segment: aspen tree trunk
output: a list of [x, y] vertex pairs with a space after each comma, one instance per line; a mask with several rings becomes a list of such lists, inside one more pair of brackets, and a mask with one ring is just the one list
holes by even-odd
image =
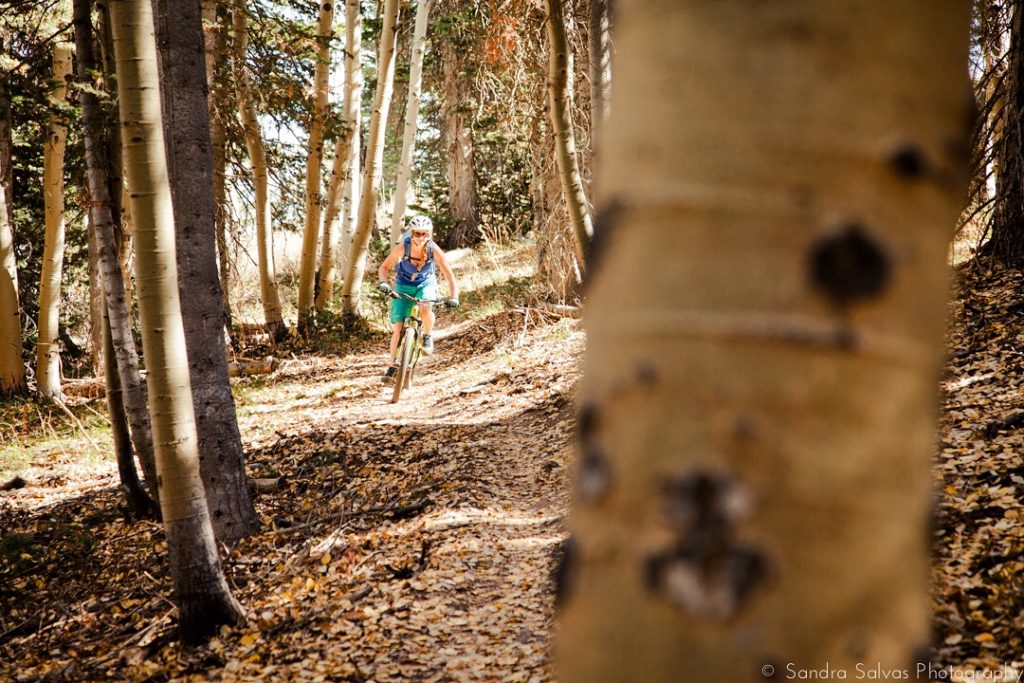
[[[0, 399], [26, 393], [25, 371], [22, 356], [22, 339], [17, 269], [13, 243], [13, 232], [11, 227], [4, 188], [0, 186]], [[6, 165], [0, 165], [0, 178], [6, 173]], [[4, 161], [0, 157], [0, 164]]]
[[395, 38], [399, 12], [399, 0], [384, 0], [382, 9], [383, 17], [378, 57], [378, 79], [370, 125], [366, 164], [363, 174], [362, 188], [356, 229], [353, 238], [342, 290], [342, 311], [345, 316], [358, 316], [359, 297], [366, 254], [374, 224], [375, 212], [381, 179], [385, 137], [384, 128], [390, 105], [394, 74]]
[[449, 187], [449, 209], [454, 225], [449, 241], [451, 247], [476, 244], [481, 239], [475, 178], [475, 151], [473, 141], [471, 123], [467, 114], [465, 101], [466, 77], [462, 74], [463, 58], [452, 45], [444, 45], [442, 49], [443, 91], [442, 110], [448, 162], [447, 172]]
[[14, 220], [11, 214], [13, 201], [12, 192], [12, 182], [13, 178], [12, 159], [13, 144], [12, 131], [12, 118], [10, 94], [6, 82], [6, 75], [0, 74], [0, 97], [0, 191], [4, 192], [4, 199], [8, 212], [7, 219], [9, 223]]
[[608, 116], [608, 105], [611, 83], [610, 9], [610, 0], [590, 0], [590, 20], [588, 40], [589, 46], [590, 96], [590, 134], [591, 170], [596, 152], [598, 135], [602, 125]]
[[210, 146], [209, 110], [204, 81], [205, 67], [200, 6], [193, 0], [154, 0], [157, 11], [156, 32], [164, 82], [163, 110], [173, 209], [180, 296], [189, 302], [187, 310], [182, 312], [194, 411], [196, 419], [201, 475], [216, 538], [230, 544], [256, 531], [259, 526], [244, 470], [244, 456], [228, 374], [224, 337], [223, 298], [215, 255], [216, 209], [213, 192], [213, 161]]
[[[51, 110], [47, 127], [47, 138], [44, 153], [44, 175], [43, 182], [45, 213], [45, 241], [40, 283], [36, 369], [37, 393], [41, 398], [61, 400], [59, 344], [59, 310], [65, 234], [63, 164], [67, 133], [60, 115]], [[57, 85], [51, 95], [51, 103], [64, 103], [67, 91], [66, 79], [71, 74], [72, 52], [69, 45], [63, 42], [54, 43], [52, 79]]]
[[778, 681], [827, 666], [856, 679], [856, 665], [914, 674], [914, 653], [929, 643], [928, 540], [934, 409], [943, 350], [947, 240], [957, 218], [962, 188], [969, 3], [912, 0], [890, 13], [865, 0], [787, 3], [658, 0], [617, 4], [615, 95], [596, 174], [602, 248], [591, 264], [580, 422], [581, 457], [572, 525], [575, 529], [557, 657], [561, 681]]
[[215, 208], [217, 254], [225, 320], [225, 326], [230, 330], [233, 317], [230, 301], [230, 280], [231, 258], [227, 242], [226, 192], [225, 172], [226, 168], [226, 129], [224, 119], [224, 88], [216, 80], [216, 67], [227, 58], [227, 28], [218, 16], [219, 3], [215, 0], [203, 0], [202, 4], [210, 128], [211, 146], [213, 161], [213, 175], [212, 179]]
[[593, 232], [590, 214], [579, 170], [575, 137], [571, 120], [572, 102], [572, 91], [570, 85], [570, 74], [573, 68], [573, 56], [566, 37], [562, 5], [562, 0], [546, 0], [549, 14], [547, 24], [549, 43], [549, 67], [548, 82], [550, 114], [555, 134], [557, 164], [574, 236], [576, 256], [581, 268], [585, 267], [585, 253]]
[[412, 174], [412, 159], [414, 151], [421, 92], [422, 70], [429, 11], [433, 0], [419, 0], [410, 52], [410, 70], [403, 138], [403, 144], [398, 168], [390, 235], [391, 244], [399, 244], [403, 230], [403, 220], [406, 208], [407, 194]]
[[[148, 489], [155, 499], [159, 499], [159, 491], [151, 425], [146, 396], [133, 334], [131, 315], [119, 253], [120, 230], [114, 219], [120, 214], [119, 198], [122, 184], [119, 172], [115, 173], [110, 169], [121, 167], [120, 145], [112, 135], [109, 141], [91, 75], [96, 70], [91, 40], [92, 32], [89, 0], [74, 0], [74, 19], [79, 81], [91, 86], [81, 89], [83, 135], [91, 206], [92, 225], [95, 231], [97, 257], [104, 293], [104, 326], [109, 328], [113, 353], [105, 362], [105, 367], [112, 365], [117, 367], [119, 393], [128, 417], [132, 444], [141, 464]], [[103, 29], [109, 31], [109, 16]]]
[[[319, 287], [315, 308], [322, 310], [329, 308], [333, 296], [338, 264], [338, 255], [346, 255], [350, 238], [341, 240], [349, 224], [343, 204], [348, 199], [345, 192], [351, 192], [353, 163], [357, 175], [360, 136], [362, 87], [361, 50], [362, 19], [359, 0], [346, 0], [345, 80], [343, 98], [343, 132], [336, 145], [324, 216]], [[342, 247], [339, 253], [339, 242], [343, 242]]]
[[[344, 191], [344, 198], [340, 222], [341, 228], [339, 255], [342, 272], [346, 272], [352, 253], [352, 244], [354, 239], [358, 217], [359, 201], [362, 188], [361, 157], [362, 141], [360, 136], [356, 136], [352, 142], [352, 150], [349, 161], [349, 166], [345, 180]], [[369, 256], [365, 252], [362, 257], [364, 261]], [[360, 113], [359, 117], [360, 123], [362, 118]]]
[[129, 509], [137, 519], [152, 519], [157, 517], [156, 505], [146, 492], [140, 480], [135, 464], [134, 452], [131, 444], [129, 426], [124, 400], [124, 395], [115, 360], [115, 354], [105, 300], [101, 300], [103, 323], [103, 353], [100, 354], [102, 359], [106, 398], [114, 448], [122, 490]]
[[98, 256], [98, 249], [94, 223], [91, 213], [87, 211], [84, 217], [87, 233], [89, 298], [90, 318], [90, 343], [92, 354], [91, 362], [94, 376], [99, 376], [102, 372], [104, 347], [103, 336], [103, 291]]
[[235, 46], [234, 64], [237, 93], [247, 147], [251, 162], [256, 203], [256, 234], [261, 295], [267, 331], [276, 342], [284, 339], [287, 334], [287, 327], [283, 318], [275, 270], [271, 239], [271, 210], [268, 194], [268, 176], [266, 154], [252, 92], [252, 86], [246, 63], [248, 40], [247, 18], [242, 0], [237, 0], [233, 12], [233, 23]]
[[144, 352], [147, 359], [150, 411], [152, 415], [161, 493], [160, 502], [179, 616], [179, 633], [185, 642], [199, 642], [216, 633], [220, 625], [238, 622], [242, 615], [241, 607], [230, 593], [221, 568], [200, 475], [198, 450], [175, 260], [174, 217], [165, 156], [158, 83], [157, 55], [152, 10], [149, 0], [110, 0], [126, 169], [131, 192], [132, 213], [137, 222], [135, 261]]
[[299, 277], [298, 300], [298, 323], [300, 335], [305, 333], [309, 317], [313, 314], [318, 240], [321, 229], [320, 223], [321, 215], [321, 160], [323, 148], [323, 125], [328, 103], [328, 79], [330, 68], [330, 39], [333, 34], [334, 0], [321, 0], [318, 21], [315, 52], [316, 60], [314, 83], [314, 110], [310, 126], [306, 164], [305, 218]]

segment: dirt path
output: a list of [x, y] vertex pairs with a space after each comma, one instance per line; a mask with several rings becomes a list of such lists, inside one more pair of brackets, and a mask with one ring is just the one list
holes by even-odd
[[550, 579], [554, 554], [564, 536], [573, 417], [572, 399], [583, 338], [576, 322], [511, 311], [438, 334], [438, 351], [397, 406], [387, 402], [391, 392], [379, 383], [385, 356], [374, 351], [338, 358], [295, 358], [270, 377], [247, 378], [238, 385], [239, 415], [254, 478], [281, 478], [278, 488], [256, 498], [264, 531], [228, 552], [225, 564], [236, 595], [251, 614], [243, 627], [226, 630], [207, 647], [183, 649], [174, 640], [167, 571], [157, 525], [127, 525], [120, 516], [111, 465], [97, 469], [83, 495], [57, 503], [34, 486], [7, 494], [0, 504], [0, 523], [25, 535], [27, 562], [9, 586], [0, 586], [0, 678], [74, 680], [108, 677], [136, 680], [547, 680], [553, 606]]

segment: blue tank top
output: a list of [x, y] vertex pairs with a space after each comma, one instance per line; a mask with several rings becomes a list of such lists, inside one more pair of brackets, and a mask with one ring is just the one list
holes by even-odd
[[397, 264], [397, 283], [409, 286], [418, 286], [434, 282], [436, 278], [436, 269], [433, 257], [433, 249], [434, 245], [432, 241], [428, 241], [425, 250], [425, 262], [418, 269], [411, 259], [411, 236], [406, 236], [403, 241], [404, 249], [404, 254]]

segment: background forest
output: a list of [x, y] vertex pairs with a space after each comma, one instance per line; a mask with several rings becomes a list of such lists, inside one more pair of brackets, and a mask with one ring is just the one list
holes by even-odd
[[[1024, 252], [1024, 7], [1019, 0], [911, 1], [884, 16], [863, 0], [821, 4], [655, 0], [347, 0], [343, 3], [258, 0], [0, 0], [0, 516], [0, 675], [20, 680], [552, 680], [643, 680], [748, 680], [851, 677], [865, 664], [881, 678], [1015, 677], [1024, 667], [1021, 518], [1019, 301]], [[442, 318], [439, 349], [401, 403], [382, 401], [386, 301], [375, 291], [374, 272], [414, 215], [427, 216], [461, 283], [463, 309]], [[939, 370], [942, 407], [936, 448], [934, 406]]]

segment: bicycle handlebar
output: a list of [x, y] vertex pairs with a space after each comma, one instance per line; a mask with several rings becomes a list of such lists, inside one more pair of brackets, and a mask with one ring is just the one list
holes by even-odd
[[389, 296], [394, 299], [398, 299], [402, 298], [417, 303], [444, 304], [444, 300], [436, 300], [420, 299], [407, 294], [403, 292], [398, 292], [394, 290], [390, 290]]

